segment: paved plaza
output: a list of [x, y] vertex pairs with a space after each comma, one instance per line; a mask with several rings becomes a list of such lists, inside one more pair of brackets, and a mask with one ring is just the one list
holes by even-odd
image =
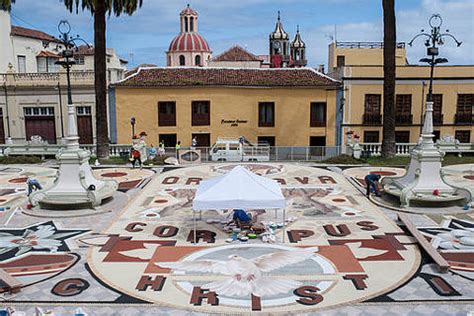
[[[4, 306], [11, 306], [30, 315], [36, 307], [53, 310], [57, 315], [71, 314], [79, 306], [91, 315], [172, 315], [220, 313], [227, 314], [282, 314], [366, 315], [397, 314], [428, 315], [464, 315], [474, 308], [474, 291], [472, 287], [474, 260], [473, 234], [474, 222], [473, 214], [462, 210], [450, 216], [410, 214], [410, 218], [453, 267], [448, 273], [440, 274], [429, 257], [416, 246], [416, 241], [395, 222], [397, 212], [378, 207], [364, 196], [363, 177], [372, 171], [388, 177], [403, 174], [403, 169], [374, 167], [340, 169], [292, 164], [255, 164], [243, 164], [251, 171], [279, 182], [287, 202], [285, 222], [281, 211], [267, 210], [252, 210], [258, 221], [273, 226], [276, 242], [264, 242], [260, 239], [228, 241], [230, 234], [223, 229], [223, 223], [229, 221], [231, 213], [212, 211], [197, 213], [197, 244], [194, 244], [192, 201], [200, 181], [227, 173], [235, 164], [202, 165], [179, 168], [168, 167], [152, 169], [111, 168], [94, 170], [95, 176], [117, 180], [119, 188], [113, 199], [88, 216], [70, 217], [65, 212], [51, 211], [51, 218], [45, 218], [43, 211], [27, 210], [26, 179], [34, 176], [46, 187], [52, 184], [56, 171], [52, 168], [24, 166], [5, 166], [0, 171], [1, 199], [0, 266], [25, 285], [20, 293], [1, 293]], [[262, 270], [255, 279], [241, 280], [217, 267], [235, 264], [236, 256], [252, 262]], [[472, 164], [449, 168], [449, 177], [472, 187]]]

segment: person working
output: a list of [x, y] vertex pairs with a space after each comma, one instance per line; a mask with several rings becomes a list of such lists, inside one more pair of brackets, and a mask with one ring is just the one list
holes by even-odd
[[179, 151], [181, 147], [181, 143], [182, 142], [178, 141], [175, 146], [176, 154], [176, 158], [179, 159]]
[[239, 227], [240, 227], [241, 223], [248, 223], [252, 221], [252, 217], [250, 213], [246, 213], [244, 210], [240, 209], [234, 209], [233, 218], [229, 223], [229, 224], [234, 223]]
[[373, 189], [377, 197], [381, 196], [380, 195], [378, 187], [379, 179], [380, 181], [381, 176], [377, 174], [368, 174], [364, 179], [366, 183], [367, 189], [367, 197], [370, 197], [371, 188]]
[[38, 190], [42, 190], [42, 187], [38, 180], [34, 178], [30, 177], [27, 181], [28, 192], [27, 196], [28, 196], [34, 191]]

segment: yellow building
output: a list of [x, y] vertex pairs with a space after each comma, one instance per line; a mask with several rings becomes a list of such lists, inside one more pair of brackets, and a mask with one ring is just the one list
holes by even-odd
[[[343, 87], [344, 112], [342, 126], [344, 136], [349, 130], [360, 136], [362, 143], [377, 143], [382, 141], [383, 97], [383, 44], [379, 43], [337, 42], [329, 45], [329, 65], [330, 75], [341, 80]], [[461, 142], [474, 142], [473, 112], [474, 96], [474, 65], [465, 66], [439, 66], [435, 67], [433, 88], [434, 98], [434, 113], [433, 113], [435, 137], [454, 136]], [[407, 65], [405, 47], [404, 43], [398, 43], [396, 51], [396, 142], [401, 143], [417, 143], [423, 121], [424, 106], [428, 90], [430, 70], [428, 66]]]
[[193, 137], [197, 138], [198, 146], [208, 146], [213, 144], [218, 137], [235, 137], [244, 136], [251, 142], [264, 141], [277, 146], [334, 146], [336, 142], [336, 106], [336, 91], [340, 83], [310, 68], [284, 69], [197, 68], [144, 68], [113, 87], [110, 112], [112, 142], [129, 143], [131, 139], [130, 117], [136, 118], [135, 133], [144, 131], [148, 134], [147, 143], [156, 144], [163, 140], [167, 146], [174, 146], [177, 141], [181, 141], [182, 146], [190, 146]]

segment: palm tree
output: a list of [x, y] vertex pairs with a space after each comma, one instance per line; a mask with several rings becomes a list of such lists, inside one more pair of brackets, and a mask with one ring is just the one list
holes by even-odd
[[0, 0], [0, 10], [4, 10], [9, 11], [11, 10], [11, 4], [15, 3], [15, 0]]
[[395, 58], [396, 44], [396, 24], [394, 0], [382, 0], [383, 9], [384, 31], [384, 50], [383, 54], [384, 64], [384, 80], [383, 103], [383, 135], [381, 155], [384, 157], [394, 157], [396, 153], [395, 134], [395, 100], [396, 66]]
[[[82, 10], [88, 10], [94, 15], [94, 45], [95, 49], [94, 56], [95, 82], [96, 108], [96, 112], [97, 158], [108, 158], [109, 151], [108, 124], [104, 124], [107, 120], [107, 107], [106, 56], [106, 14], [118, 16], [124, 13], [131, 16], [142, 4], [143, 0], [61, 0], [65, 5], [71, 13], [75, 8], [76, 14], [81, 6]], [[1, 0], [5, 2], [10, 0]]]

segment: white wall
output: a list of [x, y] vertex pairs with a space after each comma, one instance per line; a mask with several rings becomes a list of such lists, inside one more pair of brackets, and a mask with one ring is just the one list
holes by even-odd
[[12, 44], [10, 35], [11, 31], [11, 27], [10, 14], [6, 11], [0, 10], [0, 73], [5, 73], [8, 69], [8, 64], [11, 63], [14, 65], [13, 52]]

